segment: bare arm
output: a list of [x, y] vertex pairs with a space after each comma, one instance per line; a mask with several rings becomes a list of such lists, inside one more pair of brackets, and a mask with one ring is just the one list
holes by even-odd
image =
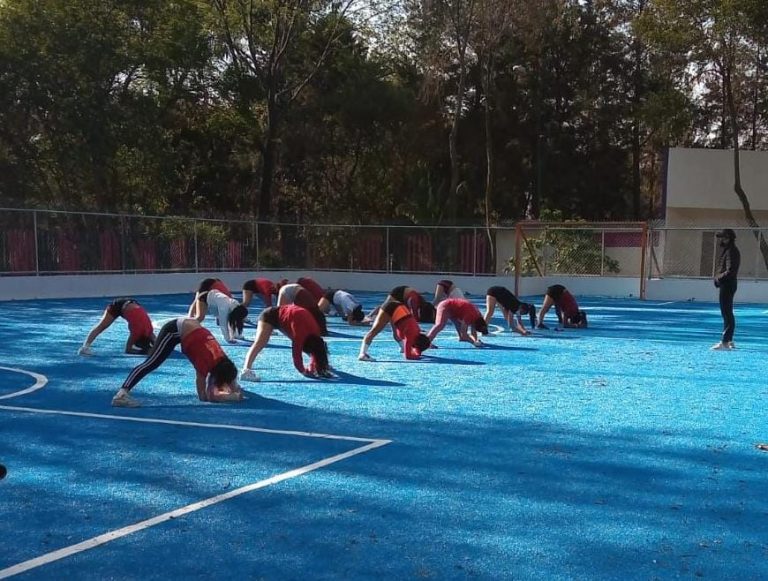
[[196, 373], [196, 389], [198, 397], [200, 401], [207, 401], [206, 386], [206, 377], [199, 373]]
[[96, 338], [114, 322], [115, 318], [110, 314], [108, 310], [105, 310], [100, 321], [93, 328], [89, 333], [85, 341], [85, 345], [91, 345]]

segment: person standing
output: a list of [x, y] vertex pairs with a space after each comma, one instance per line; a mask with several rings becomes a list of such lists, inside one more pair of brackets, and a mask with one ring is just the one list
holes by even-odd
[[735, 348], [733, 341], [735, 326], [735, 319], [733, 311], [734, 296], [737, 289], [737, 280], [740, 263], [740, 252], [735, 243], [736, 236], [734, 230], [725, 228], [715, 236], [720, 240], [721, 250], [717, 261], [714, 282], [715, 287], [719, 289], [719, 301], [721, 313], [723, 320], [723, 331], [721, 341], [711, 348], [715, 350], [731, 350]]

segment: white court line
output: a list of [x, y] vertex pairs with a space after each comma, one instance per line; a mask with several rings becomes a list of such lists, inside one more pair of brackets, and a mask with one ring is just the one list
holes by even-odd
[[391, 440], [377, 439], [293, 431], [275, 430], [245, 426], [221, 424], [210, 424], [159, 419], [140, 418], [57, 410], [48, 410], [7, 406], [0, 406], [0, 410], [14, 411], [128, 421], [233, 430], [361, 442], [368, 442], [365, 445], [271, 477], [242, 487], [162, 514], [145, 520], [42, 555], [1, 570], [0, 579], [4, 579], [54, 562], [144, 530], [171, 520], [223, 502], [238, 496], [309, 473], [329, 465], [389, 444]]
[[56, 415], [70, 416], [144, 423], [150, 423], [217, 429], [263, 433], [277, 435], [282, 435], [359, 442], [391, 441], [365, 438], [318, 433], [286, 430], [279, 430], [238, 425], [204, 423], [162, 419], [79, 412], [0, 405], [0, 410]]
[[8, 399], [31, 393], [43, 388], [48, 382], [47, 377], [43, 375], [17, 368], [4, 367], [0, 366], [0, 370], [16, 372], [28, 375], [32, 377], [36, 380], [35, 384], [29, 388], [13, 393], [0, 396], [0, 400]]
[[361, 454], [390, 443], [388, 440], [376, 440], [366, 445], [269, 478], [162, 514], [140, 522], [100, 535], [79, 543], [54, 551], [7, 568], [0, 571], [0, 579], [10, 577], [70, 556], [99, 546], [182, 516], [214, 505], [255, 490], [293, 478], [300, 476], [356, 455]]

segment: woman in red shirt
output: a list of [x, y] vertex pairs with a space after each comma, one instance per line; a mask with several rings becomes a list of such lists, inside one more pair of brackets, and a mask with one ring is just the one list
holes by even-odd
[[[319, 377], [328, 378], [333, 377], [330, 371], [327, 346], [321, 336], [321, 329], [314, 317], [307, 309], [293, 304], [289, 304], [281, 306], [268, 308], [263, 311], [259, 319], [255, 339], [246, 356], [244, 368], [241, 374], [241, 379], [247, 381], [256, 381], [260, 379], [252, 369], [252, 365], [255, 358], [268, 343], [274, 329], [278, 329], [286, 335], [292, 341], [292, 357], [295, 368], [303, 375], [315, 378]], [[310, 364], [305, 368], [302, 353], [310, 354]]]
[[478, 309], [467, 299], [446, 299], [440, 302], [437, 308], [435, 324], [427, 334], [431, 342], [449, 321], [453, 322], [457, 330], [460, 341], [467, 341], [478, 347], [483, 345], [476, 334], [480, 333], [484, 335], [488, 334], [488, 325]]
[[256, 278], [245, 282], [242, 287], [243, 295], [242, 305], [248, 308], [253, 298], [254, 294], [258, 295], [264, 304], [264, 308], [273, 306], [272, 297], [277, 297], [279, 290], [279, 286], [268, 279], [262, 278]]
[[156, 369], [166, 360], [177, 345], [181, 345], [182, 350], [196, 370], [196, 388], [198, 397], [201, 401], [220, 402], [240, 401], [244, 398], [237, 382], [237, 369], [234, 364], [225, 354], [211, 333], [195, 319], [182, 317], [168, 322], [161, 328], [154, 346], [148, 358], [132, 370], [112, 400], [112, 405], [118, 407], [137, 407], [141, 405], [129, 395], [132, 388], [147, 375]]
[[558, 320], [564, 327], [583, 328], [587, 327], [587, 316], [585, 312], [579, 309], [577, 302], [571, 293], [562, 285], [553, 285], [548, 287], [546, 293], [538, 318], [537, 328], [542, 329], [549, 329], [543, 322], [544, 316], [553, 305], [555, 307]]
[[391, 324], [395, 341], [400, 344], [406, 359], [419, 359], [423, 351], [429, 348], [430, 340], [421, 330], [409, 308], [401, 302], [393, 300], [388, 300], [379, 308], [377, 316], [372, 328], [365, 336], [362, 343], [358, 359], [362, 361], [374, 361], [368, 354], [368, 350], [374, 338], [383, 330], [387, 323]]
[[89, 333], [83, 344], [78, 351], [78, 355], [93, 355], [92, 342], [120, 316], [128, 322], [129, 334], [125, 347], [125, 353], [133, 355], [146, 355], [155, 341], [155, 336], [151, 320], [143, 307], [135, 300], [131, 298], [120, 298], [115, 300], [107, 306], [100, 321]]

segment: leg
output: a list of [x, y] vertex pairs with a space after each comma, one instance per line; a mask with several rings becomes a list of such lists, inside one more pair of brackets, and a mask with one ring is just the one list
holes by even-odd
[[158, 335], [158, 337], [149, 355], [146, 360], [132, 370], [122, 385], [121, 390], [128, 392], [140, 381], [148, 374], [156, 369], [165, 361], [176, 346], [180, 344], [181, 340], [180, 328], [178, 329], [177, 321], [173, 320], [164, 325]]
[[245, 289], [243, 289], [243, 294], [242, 305], [247, 308], [250, 304], [252, 300], [253, 296], [253, 291]]
[[723, 318], [724, 328], [722, 336], [722, 343], [726, 344], [732, 342], [735, 329], [735, 319], [733, 311], [733, 304], [736, 288], [729, 285], [727, 286], [721, 286], [719, 296], [721, 313]]
[[484, 317], [485, 322], [488, 324], [491, 320], [494, 313], [497, 302], [497, 300], [494, 296], [486, 295], [486, 311]]
[[258, 324], [255, 338], [246, 355], [244, 367], [244, 372], [251, 369], [252, 364], [255, 358], [268, 343], [272, 333], [273, 329], [272, 325], [260, 320]]
[[104, 312], [100, 321], [89, 333], [83, 345], [78, 352], [79, 354], [84, 355], [93, 354], [90, 348], [94, 340], [115, 321], [115, 317], [109, 313], [109, 307]]
[[540, 326], [543, 322], [544, 317], [548, 311], [554, 304], [554, 299], [549, 295], [545, 295], [545, 297], [541, 308], [539, 312], [537, 326]]

